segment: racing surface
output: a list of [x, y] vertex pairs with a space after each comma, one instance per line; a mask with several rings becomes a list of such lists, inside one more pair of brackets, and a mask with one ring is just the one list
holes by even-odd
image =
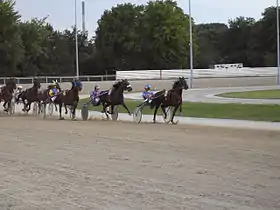
[[39, 209], [66, 210], [89, 209], [105, 210], [150, 209], [189, 209], [218, 210], [222, 209], [255, 210], [260, 209], [273, 210], [280, 209], [280, 132], [251, 130], [242, 130], [185, 125], [145, 124], [134, 124], [122, 122], [94, 121], [87, 122], [77, 121], [60, 121], [56, 118], [43, 121], [40, 117], [24, 116], [15, 116], [11, 117], [0, 114], [0, 209], [29, 210]]

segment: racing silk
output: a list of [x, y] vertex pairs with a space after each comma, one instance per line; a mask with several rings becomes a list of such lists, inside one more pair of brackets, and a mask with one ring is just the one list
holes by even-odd
[[97, 91], [93, 90], [90, 95], [91, 98], [93, 99], [99, 96], [101, 91]]
[[151, 91], [144, 91], [143, 93], [142, 91], [142, 96], [144, 100], [149, 99], [149, 98], [154, 96], [154, 93]]
[[59, 93], [59, 89], [55, 88], [53, 88], [49, 90], [49, 94], [51, 97], [55, 96]]

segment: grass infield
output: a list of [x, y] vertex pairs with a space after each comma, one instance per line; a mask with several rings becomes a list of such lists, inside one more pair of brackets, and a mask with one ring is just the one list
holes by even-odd
[[277, 90], [267, 90], [251, 91], [237, 92], [233, 92], [225, 93], [217, 95], [217, 96], [231, 98], [238, 98], [255, 99], [280, 99], [280, 89], [275, 89]]

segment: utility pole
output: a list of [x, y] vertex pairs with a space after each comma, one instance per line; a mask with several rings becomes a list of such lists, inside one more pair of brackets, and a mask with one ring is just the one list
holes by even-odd
[[79, 56], [78, 41], [78, 34], [77, 19], [77, 0], [75, 0], [75, 39], [76, 55], [76, 76], [79, 77]]
[[189, 51], [190, 55], [190, 75], [189, 80], [190, 88], [194, 87], [193, 86], [193, 40], [192, 27], [192, 23], [191, 6], [191, 0], [189, 0], [189, 37], [190, 35], [189, 41], [190, 53]]
[[277, 24], [277, 85], [280, 85], [280, 42], [279, 44], [280, 40], [279, 27], [279, 0], [276, 0], [276, 10], [277, 22], [276, 20]]

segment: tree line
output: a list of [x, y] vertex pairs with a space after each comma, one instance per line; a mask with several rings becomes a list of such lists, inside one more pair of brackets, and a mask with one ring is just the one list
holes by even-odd
[[[172, 0], [162, 0], [158, 1], [151, 1], [144, 5], [120, 4], [105, 11], [99, 20], [95, 35], [91, 37], [79, 30], [77, 31], [78, 35], [79, 57], [80, 75], [86, 75], [111, 74], [116, 70], [173, 69], [189, 68], [189, 16]], [[5, 0], [0, 3], [0, 76], [61, 76], [70, 76], [75, 75], [75, 27], [62, 31], [57, 30], [45, 19], [34, 18], [28, 21], [21, 21], [20, 15], [14, 8], [15, 2], [11, 0]], [[246, 66], [275, 66], [277, 61], [276, 48], [276, 7], [270, 7], [265, 9], [259, 21], [249, 17], [239, 17], [229, 20], [228, 24], [218, 23], [195, 24], [193, 19], [194, 68], [207, 68], [213, 64], [226, 63], [242, 63]]]

